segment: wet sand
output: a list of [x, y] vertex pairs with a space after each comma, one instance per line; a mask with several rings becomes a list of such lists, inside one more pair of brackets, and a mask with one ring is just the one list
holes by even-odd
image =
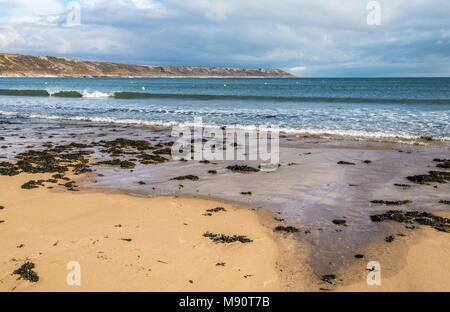
[[[2, 250], [0, 290], [119, 290], [254, 291], [403, 290], [416, 291], [434, 289], [445, 290], [448, 244], [448, 234], [423, 226], [406, 231], [403, 224], [392, 222], [375, 223], [370, 220], [371, 215], [391, 210], [439, 212], [448, 210], [449, 205], [438, 203], [449, 198], [449, 183], [413, 184], [405, 177], [437, 169], [433, 158], [450, 158], [448, 146], [440, 143], [427, 145], [335, 140], [313, 137], [284, 137], [280, 149], [281, 166], [273, 172], [237, 173], [225, 168], [231, 164], [258, 165], [250, 161], [217, 161], [206, 164], [195, 161], [169, 161], [158, 164], [141, 164], [127, 148], [114, 156], [98, 147], [89, 157], [96, 160], [110, 160], [114, 157], [135, 162], [134, 168], [122, 168], [104, 164], [93, 166], [93, 172], [76, 178], [81, 187], [77, 193], [62, 187], [23, 190], [19, 187], [28, 180], [47, 179], [50, 175], [20, 173], [16, 176], [0, 176], [3, 209], [0, 213], [1, 246]], [[171, 139], [166, 130], [114, 125], [102, 125], [87, 123], [66, 123], [42, 124], [37, 123], [3, 124], [4, 145], [0, 156], [6, 161], [13, 161], [18, 153], [32, 149], [42, 149], [51, 142], [55, 146], [74, 142], [86, 144], [123, 138], [148, 141], [163, 146]], [[67, 274], [66, 263], [78, 260], [87, 273], [80, 288], [67, 287], [65, 278]], [[379, 288], [365, 287], [366, 263], [374, 259], [382, 263], [383, 285]], [[26, 261], [33, 261], [41, 278], [37, 284], [16, 280], [17, 275], [10, 274]], [[248, 243], [216, 244], [203, 235], [207, 231], [219, 234], [248, 236], [254, 242]], [[369, 202], [373, 200], [411, 200], [407, 204], [393, 207]], [[292, 234], [273, 233], [277, 225], [298, 227], [299, 232]], [[205, 210], [224, 206], [227, 211], [204, 216]], [[404, 232], [405, 236], [398, 236], [393, 243], [386, 243], [382, 238]], [[185, 175], [199, 176], [197, 181], [171, 179]], [[319, 279], [326, 274], [337, 276], [331, 284]], [[357, 253], [364, 253], [365, 257], [357, 261], [352, 257]], [[332, 222], [336, 219], [345, 220], [345, 227]], [[410, 281], [404, 277], [412, 275], [415, 269], [417, 274]], [[351, 162], [355, 165], [339, 165], [339, 161]], [[423, 257], [429, 254], [434, 255], [430, 260]], [[421, 286], [417, 282], [422, 279], [427, 279]], [[393, 184], [409, 184], [404, 188]], [[425, 259], [429, 265], [420, 265]]]
[[[450, 292], [450, 273], [448, 269], [450, 265], [450, 233], [439, 232], [429, 227], [422, 227], [416, 234], [411, 231], [401, 231], [405, 236], [397, 236], [393, 243], [388, 243], [383, 240], [375, 242], [367, 246], [360, 252], [364, 255], [364, 259], [352, 261], [341, 269], [340, 274], [344, 280], [335, 290], [345, 292], [388, 292], [392, 291], [413, 292]], [[366, 279], [369, 272], [366, 268], [368, 261], [376, 261], [380, 262], [381, 285], [368, 285]], [[437, 213], [443, 217], [450, 218], [450, 212]]]

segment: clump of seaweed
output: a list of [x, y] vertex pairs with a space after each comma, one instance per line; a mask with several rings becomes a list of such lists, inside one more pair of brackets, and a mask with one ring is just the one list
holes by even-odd
[[118, 166], [123, 169], [131, 169], [135, 167], [135, 165], [134, 163], [127, 160], [113, 159], [114, 160], [109, 160], [97, 162], [96, 165], [101, 165], [101, 164], [114, 166]]
[[400, 184], [397, 183], [393, 185], [396, 186], [404, 188], [409, 188], [412, 186], [408, 184]]
[[408, 180], [414, 183], [423, 184], [433, 182], [442, 183], [446, 183], [450, 181], [450, 172], [436, 171], [429, 171], [429, 174], [419, 175], [410, 176], [406, 177]]
[[234, 172], [244, 173], [257, 172], [259, 171], [259, 169], [255, 168], [245, 165], [231, 165], [233, 166], [228, 166], [225, 168]]
[[327, 283], [331, 284], [336, 280], [336, 276], [332, 274], [326, 274], [328, 275], [323, 275], [321, 279], [323, 281]]
[[241, 195], [252, 195], [252, 192], [248, 191], [249, 192], [240, 192]]
[[435, 166], [439, 168], [444, 168], [449, 169], [450, 167], [450, 159], [441, 159], [435, 158], [437, 159], [433, 159], [433, 161], [438, 162], [440, 163]]
[[355, 165], [355, 163], [346, 161], [340, 161], [338, 162], [337, 163], [337, 164], [342, 165]]
[[209, 212], [213, 212], [216, 213], [221, 211], [226, 212], [226, 209], [222, 207], [217, 207], [212, 209], [208, 209], [205, 211]]
[[423, 225], [431, 226], [432, 227], [439, 231], [446, 232], [450, 233], [450, 219], [437, 216], [431, 213], [415, 211], [411, 212], [404, 212], [400, 210], [390, 210], [382, 214], [374, 215], [370, 216], [372, 222], [381, 222], [385, 221], [390, 220], [402, 223], [409, 223], [407, 224], [417, 223]]
[[33, 271], [34, 267], [35, 269], [35, 264], [31, 262], [26, 262], [19, 268], [14, 271], [13, 274], [19, 275], [18, 279], [22, 279], [27, 280], [31, 282], [38, 282], [39, 278], [39, 277], [36, 272]]
[[164, 157], [157, 155], [155, 155], [143, 153], [139, 155], [136, 157], [140, 159], [140, 163], [143, 164], [153, 164], [162, 163], [166, 161], [168, 161], [168, 159]]
[[208, 173], [212, 175], [218, 174], [217, 173], [217, 171], [215, 170], [209, 170]]
[[207, 208], [206, 213], [202, 214], [205, 216], [212, 216], [213, 213], [216, 213], [221, 211], [226, 212], [226, 209], [222, 207], [217, 207], [212, 209], [208, 209]]
[[39, 181], [31, 180], [25, 183], [20, 187], [23, 189], [31, 189], [38, 188], [38, 187], [43, 185], [43, 180], [37, 180]]
[[195, 181], [199, 180], [199, 177], [195, 175], [186, 175], [184, 176], [180, 176], [170, 179], [173, 180], [188, 180]]
[[439, 203], [444, 204], [450, 205], [450, 200], [440, 200]]
[[295, 233], [299, 232], [299, 229], [295, 227], [291, 226], [277, 226], [276, 228], [275, 226], [274, 232], [282, 232], [291, 233]]
[[209, 238], [216, 243], [232, 243], [234, 242], [249, 243], [254, 241], [245, 236], [240, 235], [236, 235], [230, 236], [223, 234], [215, 234], [207, 232], [203, 234], [203, 236]]
[[398, 200], [394, 201], [376, 200], [372, 200], [371, 203], [377, 204], [394, 205], [403, 205], [408, 204], [413, 202], [410, 200]]
[[384, 239], [384, 240], [389, 243], [393, 242], [395, 238], [395, 237], [391, 235], [387, 237]]

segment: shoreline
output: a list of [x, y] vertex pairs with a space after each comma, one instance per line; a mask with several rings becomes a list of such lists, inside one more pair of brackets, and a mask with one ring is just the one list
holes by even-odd
[[[326, 141], [348, 142], [355, 143], [370, 143], [400, 145], [419, 146], [448, 149], [450, 150], [450, 139], [446, 138], [436, 138], [428, 139], [420, 137], [412, 137], [408, 135], [408, 137], [372, 136], [372, 137], [361, 135], [339, 134], [334, 134], [326, 132], [317, 133], [316, 131], [310, 131], [275, 129], [279, 131], [280, 138], [286, 138], [288, 141], [306, 139], [318, 139]], [[169, 122], [157, 122], [142, 120], [134, 120], [130, 119], [122, 120], [120, 119], [113, 121], [107, 116], [105, 120], [95, 117], [81, 117], [45, 116], [37, 114], [27, 114], [16, 112], [0, 111], [0, 116], [13, 116], [16, 118], [24, 118], [38, 121], [40, 120], [65, 123], [64, 122], [76, 124], [79, 123], [86, 125], [93, 125], [111, 127], [127, 126], [145, 129], [145, 128], [156, 131], [167, 131], [168, 128], [177, 125], [183, 125], [189, 127], [193, 127], [196, 123], [175, 121]], [[237, 129], [252, 132], [258, 131], [260, 128], [269, 131], [270, 127], [264, 126], [252, 129], [244, 125], [236, 125]], [[218, 129], [223, 128], [223, 126], [215, 124], [202, 125], [206, 129]], [[284, 146], [294, 146], [291, 144], [284, 144]], [[358, 147], [348, 147], [351, 148], [360, 148]]]

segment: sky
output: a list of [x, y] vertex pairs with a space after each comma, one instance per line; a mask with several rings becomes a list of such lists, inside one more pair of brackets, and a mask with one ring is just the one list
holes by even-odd
[[139, 64], [281, 68], [300, 77], [383, 77], [450, 76], [450, 0], [347, 0], [343, 1], [305, 0], [83, 0], [76, 1], [58, 0], [0, 0], [0, 52], [33, 55], [65, 56], [91, 60]]

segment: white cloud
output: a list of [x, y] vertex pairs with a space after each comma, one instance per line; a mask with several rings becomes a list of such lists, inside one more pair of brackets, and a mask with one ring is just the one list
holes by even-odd
[[0, 4], [8, 4], [6, 14], [0, 22], [0, 48], [5, 52], [25, 53], [66, 54], [72, 56], [88, 56], [103, 59], [173, 64], [282, 67], [294, 72], [317, 75], [346, 68], [366, 68], [380, 66], [387, 69], [402, 64], [427, 66], [432, 70], [439, 70], [448, 73], [448, 66], [435, 66], [437, 61], [448, 59], [450, 52], [448, 39], [450, 24], [447, 14], [450, 9], [450, 1], [446, 0], [381, 0], [382, 26], [372, 27], [366, 24], [366, 1], [352, 0], [342, 2], [298, 0], [195, 0], [81, 0], [81, 27], [62, 27], [66, 20], [65, 2], [54, 0], [0, 0]]

